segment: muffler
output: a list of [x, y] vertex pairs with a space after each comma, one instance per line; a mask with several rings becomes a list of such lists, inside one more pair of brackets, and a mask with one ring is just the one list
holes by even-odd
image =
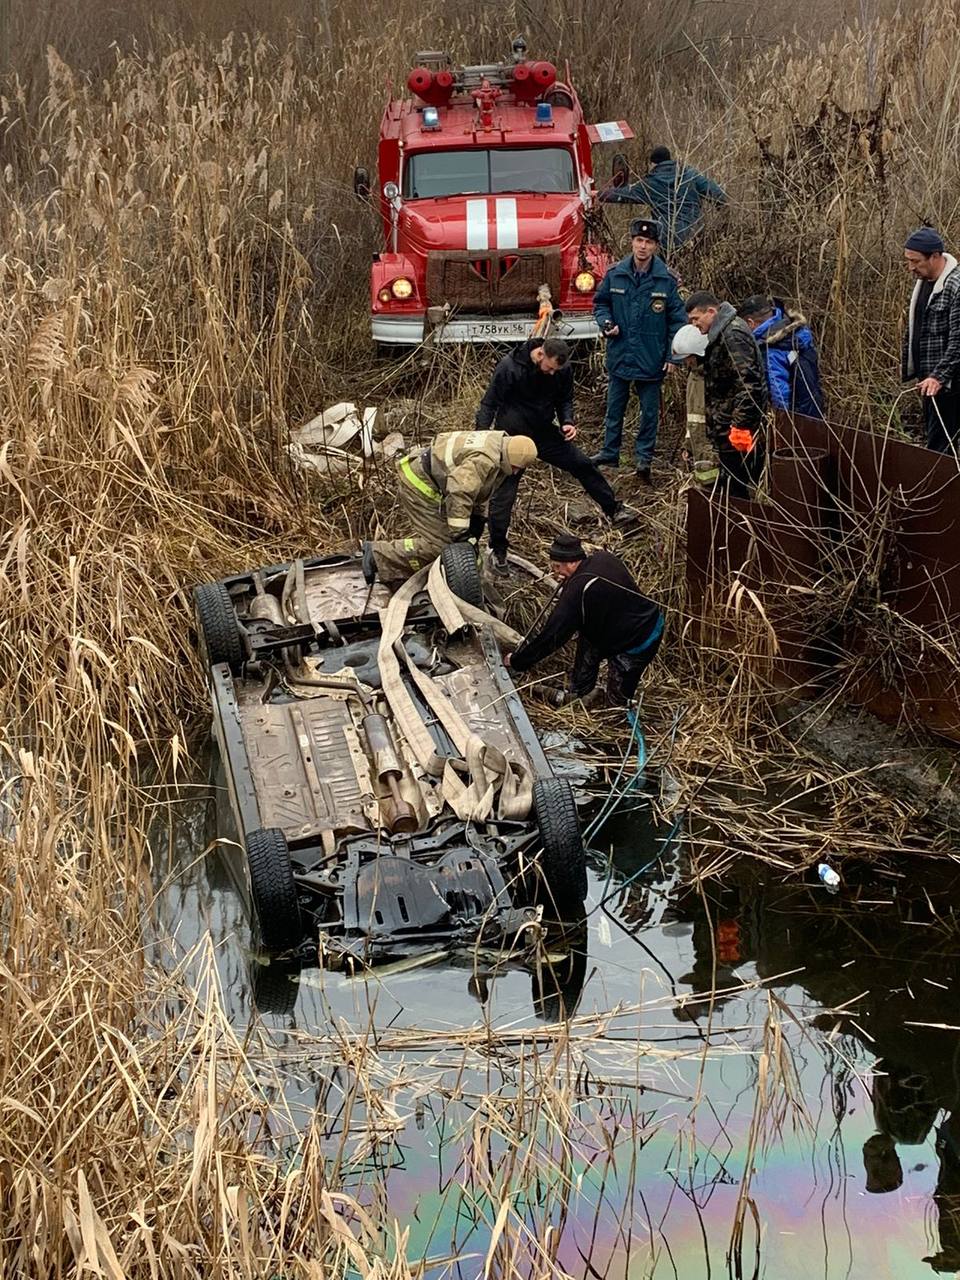
[[414, 832], [419, 824], [416, 809], [402, 797], [399, 785], [403, 770], [385, 717], [374, 712], [363, 716], [362, 727], [373, 758], [375, 775], [379, 783], [388, 789], [390, 795], [381, 797], [379, 801], [384, 824], [392, 834]]

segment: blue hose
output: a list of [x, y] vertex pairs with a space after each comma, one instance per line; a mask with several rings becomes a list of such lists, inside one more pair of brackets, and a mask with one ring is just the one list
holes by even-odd
[[[584, 839], [588, 840], [598, 831], [620, 802], [642, 777], [647, 758], [646, 744], [641, 730], [637, 713], [628, 708], [626, 712], [627, 721], [631, 728], [631, 736], [618, 772], [611, 786], [611, 791], [600, 812], [592, 821], [584, 832]], [[621, 791], [616, 789], [625, 770], [635, 739], [637, 743], [637, 768]]]

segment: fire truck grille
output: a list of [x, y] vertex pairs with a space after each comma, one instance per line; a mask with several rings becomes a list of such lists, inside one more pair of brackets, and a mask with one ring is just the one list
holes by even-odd
[[492, 253], [477, 253], [466, 251], [436, 251], [428, 254], [427, 275], [428, 305], [450, 304], [456, 310], [473, 313], [493, 314], [517, 311], [530, 311], [535, 317], [537, 309], [537, 291], [542, 284], [549, 285], [554, 304], [558, 302], [560, 287], [560, 251], [557, 247], [531, 251], [496, 251]]

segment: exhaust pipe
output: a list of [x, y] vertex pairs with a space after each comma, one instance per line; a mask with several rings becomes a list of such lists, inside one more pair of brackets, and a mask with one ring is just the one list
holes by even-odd
[[402, 798], [399, 782], [403, 772], [385, 716], [374, 713], [363, 716], [362, 725], [374, 762], [374, 772], [379, 783], [388, 789], [390, 795], [379, 800], [384, 823], [392, 834], [413, 832], [419, 823], [415, 808]]

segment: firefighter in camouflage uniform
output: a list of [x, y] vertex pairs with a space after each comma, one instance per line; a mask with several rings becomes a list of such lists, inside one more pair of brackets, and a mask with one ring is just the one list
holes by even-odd
[[442, 433], [435, 438], [429, 448], [408, 454], [397, 463], [400, 507], [409, 535], [399, 539], [364, 542], [363, 549], [364, 574], [371, 583], [377, 575], [385, 583], [404, 580], [435, 559], [449, 543], [481, 536], [491, 496], [504, 479], [536, 461], [537, 451], [533, 440], [526, 436], [510, 436], [504, 431], [477, 430]]
[[717, 452], [719, 463], [718, 483], [736, 498], [748, 498], [752, 487], [758, 482], [764, 466], [764, 429], [769, 401], [766, 371], [763, 356], [748, 326], [729, 302], [721, 302], [709, 292], [701, 291], [690, 295], [685, 305], [690, 320], [707, 338], [703, 369], [707, 434]]

